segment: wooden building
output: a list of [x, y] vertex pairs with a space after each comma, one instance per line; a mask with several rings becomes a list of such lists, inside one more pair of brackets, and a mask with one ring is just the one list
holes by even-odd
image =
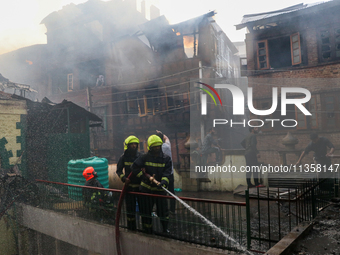
[[[171, 140], [174, 165], [179, 169], [184, 163], [184, 156], [189, 151], [183, 147], [189, 136], [190, 128], [190, 106], [200, 102], [190, 102], [190, 83], [197, 81], [201, 78], [212, 79], [216, 78], [233, 80], [239, 76], [239, 58], [233, 54], [238, 51], [213, 18], [215, 12], [210, 12], [201, 16], [171, 26], [164, 16], [159, 16], [153, 6], [153, 19], [149, 21], [136, 9], [135, 1], [122, 1], [118, 0], [106, 2], [91, 0], [83, 4], [66, 6], [62, 9], [47, 16], [42, 22], [47, 27], [47, 46], [50, 57], [47, 69], [49, 97], [53, 102], [59, 102], [65, 99], [71, 101], [100, 116], [103, 121], [103, 128], [92, 129], [91, 145], [96, 155], [109, 158], [113, 164], [123, 152], [123, 142], [126, 137], [133, 134], [140, 138], [140, 151], [147, 151], [146, 139], [157, 130], [164, 132]], [[227, 135], [225, 131], [222, 135]]]
[[[312, 96], [309, 102], [303, 105], [313, 114], [308, 117], [293, 105], [288, 105], [286, 116], [281, 115], [280, 98], [276, 111], [269, 116], [250, 116], [256, 119], [295, 119], [298, 123], [296, 127], [287, 128], [277, 125], [273, 127], [269, 122], [261, 128], [263, 133], [259, 135], [259, 148], [262, 152], [262, 161], [276, 165], [280, 163], [280, 157], [286, 149], [282, 142], [288, 131], [300, 141], [296, 146], [296, 153], [289, 153], [286, 163], [295, 163], [301, 151], [310, 142], [309, 134], [315, 132], [330, 139], [337, 149], [340, 145], [340, 131], [339, 127], [340, 115], [340, 89], [339, 85], [340, 71], [340, 18], [338, 14], [340, 10], [340, 1], [330, 1], [322, 3], [306, 4], [301, 4], [275, 11], [244, 16], [241, 24], [236, 25], [237, 30], [245, 27], [249, 30], [246, 35], [247, 65], [247, 73], [249, 86], [253, 88], [253, 102], [255, 109], [269, 109], [272, 105], [272, 88], [277, 86], [280, 96], [280, 87], [301, 87], [309, 90]], [[312, 163], [312, 152], [304, 159], [304, 163]], [[304, 95], [291, 93], [288, 97], [293, 98], [305, 97]]]

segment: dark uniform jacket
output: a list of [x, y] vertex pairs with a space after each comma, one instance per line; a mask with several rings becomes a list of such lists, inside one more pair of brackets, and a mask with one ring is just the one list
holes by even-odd
[[161, 151], [159, 156], [154, 156], [149, 152], [141, 156], [132, 164], [131, 169], [133, 171], [133, 175], [138, 177], [142, 177], [141, 186], [141, 191], [149, 192], [150, 191], [163, 191], [161, 187], [157, 187], [156, 183], [150, 183], [147, 177], [143, 175], [141, 168], [145, 168], [145, 172], [151, 176], [155, 175], [155, 179], [159, 182], [163, 181], [166, 182], [166, 186], [170, 185], [169, 184], [169, 177], [171, 176], [172, 168], [172, 162], [170, 156], [166, 155]]
[[334, 146], [327, 138], [323, 137], [319, 137], [318, 143], [317, 141], [316, 143], [310, 142], [308, 145], [305, 149], [305, 153], [307, 154], [311, 151], [314, 151], [314, 157], [318, 160], [327, 158], [326, 157], [327, 151], [327, 147], [330, 148], [334, 148]]
[[[131, 166], [136, 159], [143, 154], [139, 153], [141, 152], [137, 152], [137, 153], [133, 155], [128, 151], [130, 150], [126, 150], [119, 159], [119, 160], [117, 164], [117, 170], [116, 172], [119, 177], [122, 181], [123, 182], [125, 182], [125, 180], [129, 175], [131, 172]], [[139, 187], [141, 180], [141, 179], [137, 177], [133, 177], [135, 178], [132, 178], [129, 186], [133, 188], [138, 187]], [[123, 169], [125, 169], [125, 173], [124, 174]]]
[[[86, 203], [93, 202], [99, 202], [93, 200], [98, 200], [99, 198], [103, 199], [104, 195], [104, 192], [102, 191], [91, 189], [83, 188], [83, 194], [84, 200]], [[95, 178], [93, 178], [87, 181], [86, 180], [85, 186], [95, 187], [104, 188], [102, 184]]]

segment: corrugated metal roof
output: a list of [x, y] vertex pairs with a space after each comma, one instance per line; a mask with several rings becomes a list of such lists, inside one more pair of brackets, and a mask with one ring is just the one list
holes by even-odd
[[273, 17], [283, 15], [310, 8], [319, 5], [323, 4], [327, 2], [331, 2], [334, 0], [329, 0], [331, 1], [326, 1], [313, 3], [309, 4], [300, 4], [292, 6], [282, 9], [274, 11], [263, 13], [254, 14], [244, 15], [242, 20], [240, 24], [236, 25], [236, 29], [240, 29], [247, 26], [245, 25], [256, 21], [264, 20]]

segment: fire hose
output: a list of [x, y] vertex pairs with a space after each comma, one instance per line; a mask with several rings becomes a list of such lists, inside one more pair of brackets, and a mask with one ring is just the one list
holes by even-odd
[[[121, 255], [120, 240], [119, 221], [120, 219], [121, 209], [123, 202], [125, 194], [126, 194], [128, 185], [124, 184], [122, 191], [120, 195], [119, 201], [117, 207], [116, 217], [115, 224], [115, 228], [116, 246], [117, 254], [120, 255]], [[145, 176], [152, 182], [153, 182], [157, 185], [159, 185], [159, 182], [153, 177], [155, 176], [151, 176], [143, 171]], [[132, 175], [132, 171], [127, 178], [128, 178], [129, 180]]]

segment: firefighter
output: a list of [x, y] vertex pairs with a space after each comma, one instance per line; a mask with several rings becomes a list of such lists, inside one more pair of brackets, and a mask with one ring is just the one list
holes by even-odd
[[[85, 204], [85, 205], [89, 207], [89, 211], [92, 212], [96, 212], [99, 214], [96, 216], [102, 216], [99, 207], [104, 205], [104, 201], [105, 197], [104, 192], [100, 190], [91, 189], [87, 188], [83, 188], [83, 196]], [[87, 167], [83, 172], [83, 175], [86, 180], [85, 186], [92, 187], [104, 188], [102, 184], [97, 180], [98, 175], [97, 174], [92, 166], [89, 166], [91, 167]]]
[[[127, 191], [139, 192], [139, 186], [141, 181], [140, 178], [136, 177], [130, 180], [128, 177], [131, 172], [130, 168], [133, 163], [141, 154], [138, 150], [139, 140], [136, 136], [129, 136], [124, 142], [124, 152], [120, 158], [117, 164], [117, 170], [116, 172], [122, 182], [128, 185]], [[136, 230], [136, 219], [135, 215], [136, 211], [136, 206], [137, 196], [127, 193], [125, 197], [127, 211], [127, 215], [128, 229], [132, 230]], [[124, 168], [124, 173], [122, 172]]]
[[[148, 147], [148, 152], [140, 157], [132, 164], [131, 169], [133, 171], [133, 175], [138, 177], [142, 176], [140, 187], [140, 191], [144, 193], [162, 195], [166, 195], [166, 193], [162, 187], [167, 188], [169, 184], [169, 179], [171, 175], [172, 165], [171, 158], [163, 153], [161, 147], [163, 142], [159, 136], [155, 135], [151, 135], [148, 139], [147, 143]], [[140, 209], [142, 216], [142, 221], [144, 232], [151, 234], [152, 232], [152, 220], [151, 215], [154, 204], [156, 204], [157, 210], [157, 214], [160, 218], [164, 234], [165, 233], [169, 233], [168, 226], [169, 219], [168, 204], [166, 199], [157, 197], [147, 196], [141, 196], [139, 201]], [[151, 181], [153, 177], [156, 181], [155, 182]]]

